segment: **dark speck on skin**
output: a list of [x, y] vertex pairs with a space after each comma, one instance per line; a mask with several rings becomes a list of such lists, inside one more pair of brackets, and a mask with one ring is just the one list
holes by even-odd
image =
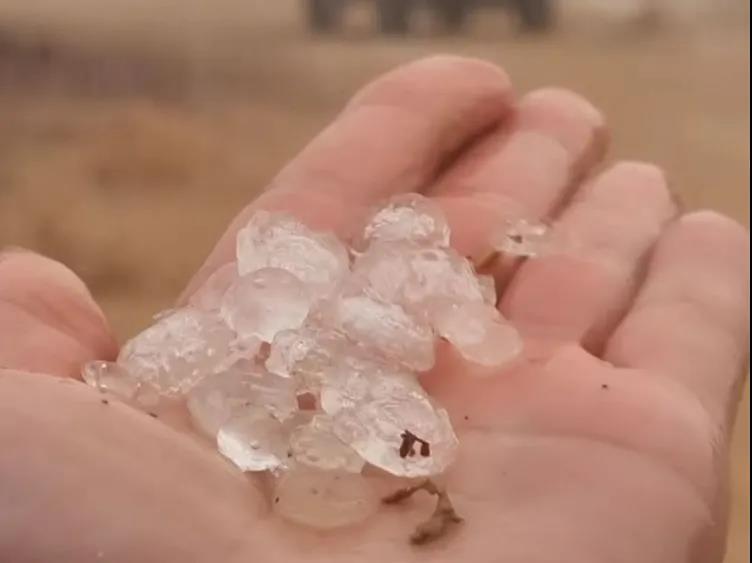
[[467, 415], [465, 415], [464, 418], [465, 421], [469, 421], [469, 416]]
[[280, 497], [275, 497], [274, 501], [275, 503], [279, 503], [280, 501]]
[[109, 403], [110, 402], [106, 399], [101, 399], [101, 403], [105, 405], [108, 405]]
[[601, 385], [601, 387], [603, 390], [607, 390], [609, 389], [609, 385], [604, 383], [604, 384]]
[[158, 415], [157, 414], [153, 412], [150, 412], [148, 413], [150, 417], [154, 418], [158, 418]]

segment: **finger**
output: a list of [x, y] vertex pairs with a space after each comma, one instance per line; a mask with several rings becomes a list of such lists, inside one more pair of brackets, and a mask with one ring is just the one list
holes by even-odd
[[502, 298], [501, 309], [520, 329], [525, 336], [537, 342], [582, 342], [590, 351], [597, 352], [609, 331], [622, 315], [636, 288], [641, 261], [656, 241], [667, 222], [674, 216], [676, 209], [661, 170], [649, 165], [636, 163], [620, 163], [584, 186], [553, 227], [552, 234], [553, 244], [560, 244], [563, 250], [525, 262], [516, 273]]
[[216, 269], [234, 257], [236, 233], [257, 209], [281, 210], [292, 213], [312, 227], [336, 231], [341, 235], [349, 234], [353, 221], [359, 219], [363, 208], [384, 197], [398, 192], [419, 191], [431, 182], [445, 158], [456, 152], [471, 139], [498, 123], [510, 106], [511, 88], [506, 75], [496, 67], [484, 62], [454, 57], [435, 57], [404, 66], [382, 77], [357, 94], [341, 115], [294, 159], [274, 180], [271, 187], [239, 215], [223, 236], [203, 267], [188, 287], [186, 294], [190, 294]]
[[117, 345], [101, 311], [80, 279], [62, 264], [33, 253], [13, 251], [5, 254], [0, 258], [0, 367], [75, 377], [79, 374], [81, 364], [88, 360], [113, 358], [117, 353]]
[[103, 561], [116, 563], [139, 561], [230, 561], [253, 541], [254, 524], [265, 505], [260, 493], [252, 484], [208, 448], [141, 413], [114, 401], [104, 403], [97, 392], [81, 383], [40, 375], [0, 371], [0, 441], [3, 445], [0, 468], [2, 506], [0, 512], [0, 561]]
[[744, 228], [727, 218], [712, 212], [707, 211], [688, 214], [672, 225], [661, 239], [651, 260], [645, 283], [631, 309], [608, 342], [604, 358], [620, 366], [654, 370], [657, 377], [665, 377], [680, 382], [698, 398], [716, 420], [720, 422], [734, 410], [749, 349], [749, 234]]
[[546, 89], [531, 93], [521, 100], [510, 121], [485, 138], [459, 160], [430, 192], [442, 202], [453, 228], [453, 245], [464, 254], [481, 261], [490, 253], [489, 240], [505, 219], [523, 217], [534, 220], [548, 216], [565, 200], [576, 183], [604, 153], [607, 143], [603, 118], [591, 104], [576, 94], [558, 89]]

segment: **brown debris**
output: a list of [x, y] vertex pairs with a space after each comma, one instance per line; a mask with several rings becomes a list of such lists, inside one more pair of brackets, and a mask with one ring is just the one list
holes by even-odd
[[480, 262], [476, 265], [476, 271], [480, 272], [487, 271], [491, 271], [494, 265], [499, 257], [499, 252], [493, 251]]
[[398, 490], [381, 500], [385, 504], [398, 504], [410, 498], [417, 492], [422, 490], [437, 497], [437, 502], [435, 510], [428, 520], [417, 525], [415, 530], [410, 537], [410, 542], [415, 545], [423, 545], [443, 537], [453, 525], [461, 523], [463, 520], [456, 512], [446, 490], [440, 487], [429, 479], [417, 485]]
[[407, 430], [405, 430], [400, 436], [402, 440], [399, 451], [400, 458], [412, 457], [416, 454], [414, 448], [416, 444], [420, 444], [420, 453], [422, 457], [430, 457], [431, 453], [430, 448], [430, 443], [424, 440]]

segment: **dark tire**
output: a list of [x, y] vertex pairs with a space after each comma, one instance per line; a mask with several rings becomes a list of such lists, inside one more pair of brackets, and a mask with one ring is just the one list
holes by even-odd
[[464, 25], [467, 18], [467, 4], [466, 0], [435, 0], [436, 8], [443, 24], [448, 32], [455, 32], [460, 30]]
[[523, 29], [530, 31], [543, 31], [552, 27], [554, 19], [554, 11], [553, 0], [517, 0], [517, 7]]
[[312, 30], [319, 32], [328, 32], [337, 29], [341, 22], [343, 8], [344, 8], [342, 0], [308, 0], [308, 8], [309, 24]]
[[387, 34], [396, 34], [401, 35], [406, 34], [409, 30], [409, 24], [411, 8], [410, 4], [410, 0], [378, 0], [378, 7], [380, 27], [381, 32]]

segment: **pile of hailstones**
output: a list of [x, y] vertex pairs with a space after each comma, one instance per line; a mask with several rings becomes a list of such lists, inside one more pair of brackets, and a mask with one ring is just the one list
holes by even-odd
[[[195, 429], [215, 441], [218, 451], [246, 472], [270, 472], [274, 477], [273, 507], [282, 517], [311, 527], [332, 528], [364, 520], [379, 506], [363, 470], [371, 465], [400, 478], [430, 478], [445, 472], [454, 459], [459, 444], [447, 412], [426, 394], [416, 376], [434, 367], [437, 337], [450, 342], [467, 360], [487, 366], [502, 366], [520, 353], [521, 343], [517, 331], [498, 314], [493, 278], [477, 275], [472, 265], [449, 246], [450, 229], [435, 203], [414, 193], [393, 198], [373, 214], [351, 249], [331, 234], [315, 232], [288, 215], [258, 211], [237, 236], [237, 260], [218, 269], [185, 307], [158, 315], [153, 325], [124, 345], [116, 363], [94, 362], [83, 367], [84, 381], [147, 411], [155, 412], [163, 402], [186, 402]], [[508, 228], [494, 247], [509, 254], [533, 254], [544, 233], [539, 227], [522, 221]], [[406, 447], [406, 435], [414, 442]]]

